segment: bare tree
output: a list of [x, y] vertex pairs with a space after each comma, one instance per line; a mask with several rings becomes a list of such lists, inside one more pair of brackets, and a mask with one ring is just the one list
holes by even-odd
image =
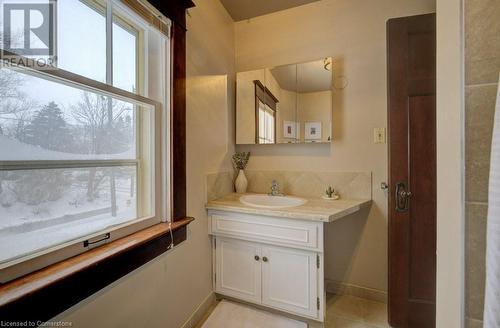
[[[18, 128], [22, 128], [24, 120], [22, 121], [33, 107], [33, 102], [28, 99], [24, 92], [22, 92], [22, 88], [24, 81], [24, 77], [16, 71], [0, 67], [0, 97], [1, 101], [0, 106], [0, 135], [4, 135], [9, 133], [9, 129], [15, 131], [15, 136], [19, 132]], [[4, 191], [3, 182], [7, 174], [5, 171], [0, 171], [0, 195]], [[8, 122], [11, 123], [9, 126]]]
[[[73, 116], [76, 121], [84, 126], [86, 136], [91, 148], [87, 150], [89, 154], [112, 154], [118, 151], [125, 150], [130, 141], [125, 134], [123, 114], [127, 109], [132, 109], [125, 104], [112, 99], [112, 98], [86, 92], [82, 94], [82, 99], [72, 110]], [[97, 169], [90, 169], [87, 186], [87, 198], [92, 201], [97, 195], [99, 184], [104, 180], [105, 173], [97, 177]], [[112, 215], [116, 217], [116, 194], [114, 170], [110, 169], [108, 174], [110, 181], [110, 187], [112, 207]]]
[[26, 97], [24, 93], [21, 91], [20, 87], [24, 82], [24, 77], [19, 73], [11, 69], [1, 68], [0, 71], [0, 96], [4, 99], [21, 99]]

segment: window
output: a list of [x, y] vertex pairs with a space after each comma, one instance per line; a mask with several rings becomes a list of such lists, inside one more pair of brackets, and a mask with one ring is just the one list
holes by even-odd
[[254, 80], [255, 88], [256, 131], [256, 144], [272, 144], [276, 143], [276, 115], [278, 100], [271, 92], [268, 88], [263, 85], [259, 80]]
[[275, 111], [265, 104], [260, 101], [259, 102], [259, 144], [271, 144], [275, 143]]
[[106, 17], [107, 13], [107, 9], [106, 2], [71, 0], [57, 1], [57, 59], [59, 68], [105, 83], [106, 81], [107, 60], [106, 56], [107, 50], [107, 37], [106, 33], [107, 23]]
[[0, 282], [5, 282], [34, 270], [168, 219], [168, 174], [169, 170], [168, 109], [168, 63], [169, 40], [165, 35], [152, 28], [119, 2], [111, 1], [66, 0], [57, 2], [57, 38], [58, 70], [37, 71], [4, 63], [0, 70]]

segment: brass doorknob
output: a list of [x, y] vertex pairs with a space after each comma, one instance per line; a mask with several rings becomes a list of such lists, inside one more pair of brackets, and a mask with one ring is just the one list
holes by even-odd
[[257, 255], [255, 255], [254, 259], [257, 261], [261, 260], [259, 259], [261, 258]]
[[409, 208], [410, 199], [413, 195], [411, 191], [407, 189], [407, 184], [404, 182], [399, 182], [396, 186], [395, 196], [396, 210], [398, 212], [406, 212]]
[[264, 262], [268, 262], [268, 258], [267, 257], [263, 257], [263, 260]]

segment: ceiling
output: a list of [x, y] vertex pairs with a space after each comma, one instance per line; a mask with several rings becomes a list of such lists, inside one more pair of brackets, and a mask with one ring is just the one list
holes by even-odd
[[320, 0], [220, 0], [235, 22], [275, 12], [295, 7], [318, 1]]

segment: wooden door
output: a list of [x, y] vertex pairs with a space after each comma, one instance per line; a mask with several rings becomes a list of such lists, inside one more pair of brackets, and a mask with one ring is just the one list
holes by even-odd
[[390, 19], [387, 24], [388, 56], [388, 93], [389, 147], [389, 311], [389, 320], [392, 327], [435, 327], [436, 271], [436, 87], [435, 81], [436, 77], [435, 14]]
[[261, 246], [257, 244], [253, 243], [223, 238], [216, 238], [216, 292], [229, 296], [256, 303], [261, 303]]
[[319, 313], [317, 253], [286, 248], [270, 246], [262, 246], [262, 286], [263, 290], [262, 299], [262, 304], [275, 308], [301, 315], [317, 318]]

